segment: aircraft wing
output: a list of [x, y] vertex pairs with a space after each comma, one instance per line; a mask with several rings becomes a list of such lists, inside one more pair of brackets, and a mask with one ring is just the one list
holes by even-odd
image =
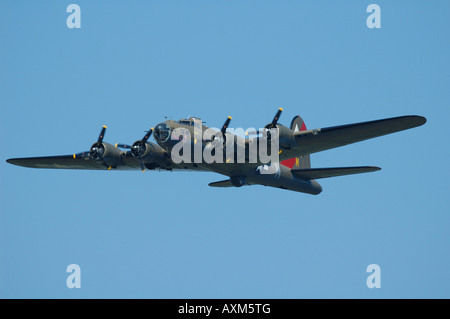
[[[82, 153], [70, 155], [52, 156], [39, 157], [17, 158], [7, 159], [8, 163], [24, 167], [35, 168], [60, 169], [72, 169], [95, 170], [107, 170], [111, 168], [102, 161], [95, 161], [87, 156], [88, 152], [85, 153]], [[121, 165], [115, 165], [114, 169], [127, 170], [133, 170], [139, 168], [139, 162], [136, 167], [123, 164]]]
[[302, 131], [294, 133], [296, 145], [289, 150], [283, 150], [283, 157], [289, 158], [290, 157], [310, 154], [350, 144], [377, 137], [424, 125], [426, 121], [425, 117], [411, 115], [358, 123], [317, 129]]

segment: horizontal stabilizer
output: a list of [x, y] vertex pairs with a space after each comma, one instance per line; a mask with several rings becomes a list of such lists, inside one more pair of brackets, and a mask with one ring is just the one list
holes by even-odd
[[355, 174], [372, 172], [377, 171], [382, 169], [374, 166], [360, 166], [358, 167], [346, 167], [326, 168], [304, 169], [292, 169], [291, 173], [300, 178], [306, 180], [325, 178], [340, 176]]
[[220, 181], [209, 183], [208, 185], [212, 187], [233, 187], [233, 185], [232, 185], [230, 180], [229, 179], [227, 180]]

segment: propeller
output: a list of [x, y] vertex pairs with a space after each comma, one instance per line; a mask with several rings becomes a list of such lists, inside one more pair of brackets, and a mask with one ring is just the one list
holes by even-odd
[[98, 138], [97, 142], [93, 144], [90, 150], [89, 156], [93, 159], [98, 161], [99, 160], [103, 159], [103, 155], [105, 151], [105, 148], [102, 142], [107, 128], [104, 124]]
[[[231, 121], [232, 117], [230, 116], [228, 116], [220, 131], [221, 131], [223, 138], [223, 145], [227, 144], [226, 143], [226, 130], [228, 126]], [[211, 139], [211, 142], [214, 141], [214, 140], [216, 137], [214, 134]]]
[[73, 154], [73, 159], [90, 159], [99, 162], [109, 170], [113, 168], [116, 168], [118, 164], [120, 164], [123, 152], [117, 149], [117, 146], [112, 145], [103, 141], [106, 132], [107, 126], [103, 125], [99, 136], [97, 140], [91, 147], [89, 151], [75, 154]]
[[226, 120], [221, 129], [221, 131], [223, 135], [224, 137], [225, 135], [225, 133], [228, 126], [232, 118], [231, 116], [228, 116], [227, 120]]
[[[107, 126], [103, 125], [99, 136], [96, 142], [93, 144], [88, 152], [84, 152], [76, 154], [72, 154], [74, 159], [79, 158], [87, 159], [89, 158], [96, 161], [101, 161], [102, 164], [109, 170], [113, 167], [107, 163], [104, 158], [104, 157], [106, 150], [104, 142], [103, 144], [103, 139], [105, 135], [106, 130]], [[110, 144], [105, 143], [108, 145]]]
[[283, 110], [282, 108], [279, 108], [274, 118], [273, 119], [273, 120], [270, 124], [265, 127], [267, 128], [274, 128], [276, 125]]
[[140, 161], [141, 169], [143, 171], [145, 171], [145, 166], [142, 160], [142, 156], [144, 155], [147, 148], [146, 143], [152, 134], [153, 130], [153, 126], [140, 141], [136, 141], [131, 147], [130, 146], [132, 155]]
[[223, 144], [225, 147], [226, 143], [226, 130], [232, 118], [231, 116], [228, 116], [227, 120], [226, 120], [221, 129], [221, 131], [223, 138]]
[[[265, 126], [263, 133], [269, 142], [271, 140], [274, 134], [274, 132], [272, 132], [272, 129], [276, 128], [277, 123], [281, 114], [283, 110], [282, 108], [279, 108], [273, 119], [271, 123]], [[276, 130], [275, 135], [277, 132]]]
[[[279, 108], [273, 119], [271, 123], [265, 126], [264, 131], [266, 131], [266, 129], [270, 129], [269, 130], [275, 127], [278, 121], [283, 110], [282, 108]], [[250, 130], [246, 131], [246, 135], [261, 135], [259, 134], [264, 133], [259, 130], [254, 129], [256, 130]]]

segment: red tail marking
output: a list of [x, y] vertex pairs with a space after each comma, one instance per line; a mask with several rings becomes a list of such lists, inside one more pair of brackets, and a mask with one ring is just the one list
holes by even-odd
[[[297, 161], [299, 161], [299, 158], [294, 157], [294, 158], [283, 160], [285, 161], [281, 161], [281, 165], [283, 165], [291, 169], [293, 168]], [[306, 130], [306, 126], [304, 122], [303, 122], [301, 127], [300, 130], [300, 131], [304, 131]]]

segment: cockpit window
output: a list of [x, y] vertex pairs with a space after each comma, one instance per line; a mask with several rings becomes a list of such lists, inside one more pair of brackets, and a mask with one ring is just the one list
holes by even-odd
[[190, 126], [192, 125], [191, 121], [189, 120], [179, 120], [179, 124]]
[[154, 130], [154, 137], [157, 142], [165, 142], [170, 138], [171, 130], [169, 126], [165, 123], [161, 123], [157, 125]]

